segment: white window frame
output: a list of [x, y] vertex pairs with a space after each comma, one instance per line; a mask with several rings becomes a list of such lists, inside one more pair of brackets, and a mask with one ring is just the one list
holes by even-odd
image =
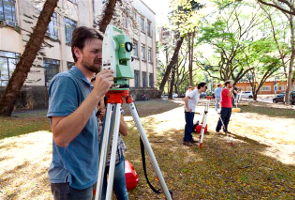
[[144, 16], [140, 16], [139, 21], [140, 19], [140, 28], [141, 32], [145, 33], [145, 20]]
[[[146, 61], [146, 45], [145, 44], [141, 44], [141, 59], [142, 61]], [[144, 51], [143, 52], [143, 50], [144, 50]]]
[[[261, 91], [271, 91], [271, 86], [267, 85], [269, 86], [263, 86], [261, 87]], [[267, 89], [266, 90], [266, 88], [267, 88]]]

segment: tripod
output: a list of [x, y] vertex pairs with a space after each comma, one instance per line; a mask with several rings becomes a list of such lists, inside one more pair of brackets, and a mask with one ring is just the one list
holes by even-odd
[[202, 148], [204, 136], [205, 129], [207, 121], [208, 110], [209, 110], [211, 100], [212, 96], [208, 96], [207, 99], [204, 111], [204, 113], [202, 121], [202, 126], [200, 134], [200, 139], [199, 148]]
[[158, 164], [153, 151], [146, 135], [142, 125], [138, 114], [132, 99], [129, 95], [129, 90], [110, 90], [106, 95], [108, 99], [107, 102], [107, 109], [105, 117], [104, 128], [101, 143], [99, 162], [98, 175], [96, 191], [95, 200], [101, 200], [103, 181], [107, 157], [110, 145], [111, 137], [112, 139], [112, 144], [110, 165], [106, 197], [107, 200], [111, 200], [113, 188], [114, 173], [115, 167], [116, 156], [118, 137], [119, 133], [120, 117], [121, 114], [120, 109], [124, 102], [128, 103], [130, 112], [138, 130], [142, 141], [151, 161], [156, 174], [159, 178], [160, 184], [164, 192], [165, 196], [167, 200], [172, 200], [170, 193], [164, 179]]

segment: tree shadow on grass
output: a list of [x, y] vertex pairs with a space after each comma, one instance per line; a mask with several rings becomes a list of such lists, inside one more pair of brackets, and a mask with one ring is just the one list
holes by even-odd
[[[10, 170], [6, 171], [5, 172], [5, 173], [1, 175], [0, 180], [0, 187], [1, 191], [4, 191], [8, 189], [8, 192], [10, 187], [10, 186], [15, 178], [18, 178], [14, 176], [16, 175], [16, 173], [21, 170], [25, 168], [29, 163], [30, 162], [26, 161]], [[19, 190], [17, 187], [16, 189], [12, 191], [7, 194], [4, 193], [5, 196], [4, 200], [12, 199], [16, 199], [14, 198], [19, 195]]]
[[[156, 100], [151, 100], [153, 101], [148, 101], [142, 102], [139, 104], [138, 105], [135, 101], [135, 105], [137, 109], [137, 111], [140, 117], [146, 117], [151, 115], [160, 114], [182, 106], [182, 104], [173, 102], [174, 101]], [[125, 115], [127, 116], [131, 116], [131, 114], [130, 112], [127, 104], [125, 104], [124, 103], [123, 108], [125, 111]]]
[[[33, 171], [30, 170], [32, 163], [27, 160], [20, 165], [14, 167], [13, 169], [5, 171], [0, 178], [0, 190], [5, 198], [2, 200], [21, 199], [43, 199], [45, 192], [47, 197], [51, 197], [50, 190], [50, 185], [47, 174], [48, 168], [43, 168], [40, 170], [36, 165], [36, 169]], [[45, 198], [48, 199], [50, 198]]]
[[261, 115], [265, 115], [271, 117], [275, 117], [290, 118], [294, 119], [295, 117], [295, 110], [293, 109], [276, 108], [264, 106], [259, 106], [247, 105], [249, 106], [245, 106], [241, 107], [241, 111], [244, 113], [255, 113]]
[[[232, 135], [234, 143], [233, 147], [228, 143], [225, 135], [210, 134], [205, 136], [203, 149], [199, 149], [197, 145], [190, 147], [182, 145], [183, 130], [168, 129], [162, 133], [156, 132], [152, 125], [145, 125], [145, 128], [149, 129], [148, 137], [168, 187], [174, 192], [174, 199], [259, 199], [263, 198], [270, 199], [295, 199], [295, 167], [292, 165], [287, 165], [280, 162], [276, 159], [267, 156], [262, 153], [270, 146], [259, 143], [258, 141], [236, 135]], [[160, 199], [164, 196], [153, 194], [146, 184], [144, 178], [140, 156], [139, 144], [137, 135], [131, 133], [125, 140], [126, 144], [130, 151], [127, 151], [126, 158], [133, 162], [141, 181], [136, 190], [130, 192], [130, 199], [136, 199], [139, 197], [142, 199]], [[159, 183], [156, 178], [154, 171], [148, 160], [148, 166], [149, 176], [153, 184], [159, 188]], [[154, 123], [151, 119], [150, 124]], [[134, 128], [131, 132], [135, 132]]]

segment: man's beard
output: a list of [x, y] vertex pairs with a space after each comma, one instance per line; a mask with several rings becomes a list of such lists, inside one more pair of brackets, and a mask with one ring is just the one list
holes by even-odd
[[90, 63], [86, 61], [82, 60], [82, 65], [90, 71], [96, 73], [100, 72], [101, 68], [101, 66], [97, 67], [96, 64], [98, 64], [98, 61], [96, 61], [92, 63]]

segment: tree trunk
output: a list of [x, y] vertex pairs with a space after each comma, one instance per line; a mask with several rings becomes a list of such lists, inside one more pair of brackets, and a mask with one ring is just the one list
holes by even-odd
[[177, 60], [179, 51], [183, 42], [183, 40], [184, 38], [179, 36], [178, 40], [177, 40], [173, 55], [171, 60], [168, 66], [167, 67], [167, 68], [162, 81], [161, 82], [159, 90], [160, 90], [159, 95], [161, 96], [163, 92], [164, 88], [169, 76], [173, 66], [177, 64]]
[[58, 0], [47, 0], [44, 5], [39, 17], [36, 25], [33, 30], [33, 32], [17, 65], [2, 96], [0, 100], [0, 115], [5, 116], [11, 116], [16, 99], [19, 93], [21, 88], [27, 77], [27, 75], [34, 61], [43, 41], [48, 26], [51, 20], [51, 17], [57, 5]]
[[253, 93], [253, 100], [256, 101], [257, 101], [257, 98], [258, 94], [257, 93]]
[[189, 59], [189, 85], [193, 85], [192, 70], [192, 61], [193, 59], [192, 56], [193, 58], [192, 53], [192, 48], [193, 50], [192, 45], [192, 39], [193, 41], [192, 37], [192, 33], [189, 33], [188, 36], [188, 43]]
[[194, 48], [194, 43], [195, 31], [190, 34], [191, 35], [190, 38], [191, 36], [190, 45], [190, 56], [189, 65], [189, 69], [190, 85], [192, 86], [194, 85], [193, 78], [193, 60], [194, 50], [193, 52]]
[[103, 17], [102, 18], [99, 22], [99, 32], [100, 30], [103, 34], [104, 33], [107, 27], [111, 21], [114, 13], [115, 7], [117, 2], [121, 2], [121, 0], [108, 0], [107, 4], [103, 13]]
[[180, 95], [180, 90], [179, 85], [180, 87], [179, 80], [180, 76], [179, 78], [180, 74], [179, 73], [179, 67], [177, 64], [177, 74], [176, 81], [176, 85], [175, 89], [177, 94], [178, 94], [178, 98]]
[[175, 69], [178, 64], [178, 56], [177, 59], [176, 66], [175, 64], [172, 68], [171, 80], [170, 87], [170, 91], [168, 97], [170, 99], [174, 98], [173, 97], [173, 91], [175, 90], [173, 90], [175, 82]]
[[295, 42], [294, 21], [294, 16], [292, 15], [290, 15], [289, 19], [290, 23], [291, 35], [291, 56], [289, 64], [288, 78], [286, 91], [285, 94], [285, 104], [290, 104], [290, 95], [293, 83], [292, 84], [293, 69], [295, 54]]

